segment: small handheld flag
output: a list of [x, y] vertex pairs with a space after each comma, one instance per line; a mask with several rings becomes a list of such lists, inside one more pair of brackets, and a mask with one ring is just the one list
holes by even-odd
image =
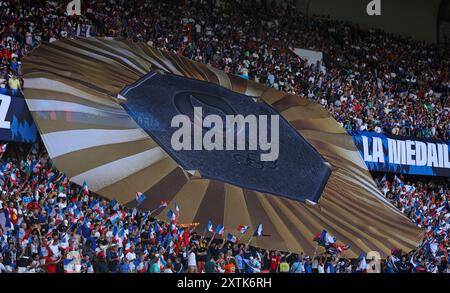
[[207, 230], [212, 233], [214, 232], [212, 223], [210, 220], [207, 225]]
[[82, 186], [83, 194], [89, 194], [89, 191], [86, 181], [84, 181]]
[[254, 236], [258, 237], [261, 236], [262, 236], [263, 232], [262, 224], [259, 224], [256, 229], [253, 235]]
[[110, 207], [114, 210], [118, 210], [120, 206], [119, 205], [118, 201], [114, 199], [110, 202]]
[[142, 203], [145, 199], [146, 198], [144, 194], [140, 192], [136, 192], [136, 200], [138, 207], [141, 203], [142, 205]]
[[224, 231], [224, 229], [223, 225], [219, 224], [220, 225], [217, 225], [215, 233], [219, 235], [223, 235]]
[[6, 142], [5, 144], [1, 144], [0, 147], [0, 156], [2, 156], [5, 151], [6, 153], [6, 149], [8, 144]]
[[162, 200], [160, 204], [160, 208], [164, 208], [168, 206], [168, 201], [166, 200]]
[[176, 217], [175, 213], [171, 210], [167, 213], [169, 214], [167, 215], [170, 221], [170, 222], [174, 222], [176, 221]]
[[227, 240], [231, 242], [236, 243], [237, 239], [236, 236], [232, 235], [234, 234], [228, 233], [227, 236]]
[[250, 226], [239, 225], [237, 229], [241, 234], [244, 234], [248, 231], [249, 227]]

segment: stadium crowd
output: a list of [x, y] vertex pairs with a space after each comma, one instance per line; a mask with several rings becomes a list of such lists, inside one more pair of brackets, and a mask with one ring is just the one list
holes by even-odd
[[[236, 232], [224, 236], [220, 225], [213, 227], [208, 224], [208, 231], [204, 231], [203, 235], [197, 234], [191, 226], [176, 225], [176, 217], [182, 212], [182, 207], [168, 213], [168, 222], [157, 221], [150, 212], [143, 213], [120, 205], [115, 201], [103, 199], [90, 192], [87, 185], [77, 186], [69, 182], [68, 178], [54, 168], [41, 142], [33, 144], [14, 144], [9, 147], [1, 146], [0, 201], [0, 273], [53, 272], [105, 273], [109, 272], [132, 273], [179, 273], [184, 272], [229, 273], [238, 272], [251, 273], [266, 272], [317, 273], [432, 272], [450, 272], [448, 261], [449, 206], [447, 186], [427, 184], [406, 184], [398, 178], [390, 183], [385, 177], [379, 182], [383, 192], [414, 222], [426, 228], [427, 235], [420, 247], [410, 253], [404, 254], [396, 248], [392, 248], [392, 255], [378, 263], [376, 259], [363, 254], [357, 259], [345, 258], [346, 245], [338, 245], [335, 239], [324, 230], [316, 236], [318, 252], [313, 255], [294, 254], [286, 252], [266, 251], [248, 245], [247, 238], [260, 236], [256, 230], [254, 234], [245, 226], [236, 227]], [[211, 232], [216, 234], [222, 237], [211, 237]], [[162, 202], [160, 208], [166, 207], [167, 203]]]
[[425, 229], [425, 238], [415, 255], [413, 261], [420, 264], [429, 271], [434, 272], [439, 271], [439, 267], [444, 259], [448, 257], [450, 233], [450, 210], [449, 199], [450, 195], [448, 181], [437, 178], [432, 179], [424, 177], [417, 179], [407, 180], [400, 176], [394, 175], [392, 180], [388, 180], [385, 174], [379, 181], [379, 186], [386, 198], [417, 225]]
[[[145, 42], [158, 48], [175, 52], [189, 58], [273, 87], [317, 101], [331, 113], [349, 132], [364, 131], [388, 132], [397, 135], [444, 139], [448, 141], [450, 128], [448, 121], [450, 115], [448, 95], [450, 91], [450, 57], [447, 51], [420, 42], [398, 37], [376, 30], [362, 30], [355, 24], [331, 20], [325, 17], [305, 17], [288, 1], [283, 1], [281, 6], [269, 1], [178, 0], [164, 1], [137, 0], [133, 1], [118, 0], [82, 1], [83, 16], [68, 16], [66, 12], [66, 1], [57, 2], [41, 0], [2, 0], [0, 4], [0, 93], [21, 91], [20, 68], [22, 56], [41, 43], [52, 42], [61, 38], [73, 38], [90, 36], [109, 37], [124, 37], [132, 40]], [[310, 49], [325, 52], [324, 64], [310, 64], [295, 55], [290, 49], [295, 47]]]

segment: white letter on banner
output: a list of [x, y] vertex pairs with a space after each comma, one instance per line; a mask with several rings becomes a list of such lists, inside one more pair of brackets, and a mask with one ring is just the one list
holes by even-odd
[[415, 156], [415, 149], [412, 148], [413, 144], [414, 146], [414, 141], [408, 140], [406, 142], [406, 159], [407, 165], [415, 165], [415, 160], [411, 157]]
[[444, 155], [444, 168], [450, 168], [449, 154], [448, 145], [446, 144], [443, 145]]
[[384, 155], [383, 148], [382, 139], [378, 137], [374, 137], [373, 140], [373, 159], [375, 162], [379, 162], [384, 163]]
[[443, 145], [441, 144], [436, 144], [438, 153], [438, 162], [439, 167], [443, 168], [444, 164], [443, 157]]
[[175, 115], [172, 119], [171, 123], [171, 127], [181, 127], [177, 130], [172, 134], [171, 140], [171, 144], [172, 148], [176, 151], [185, 150], [191, 150], [191, 121], [188, 116], [179, 114], [181, 115]]
[[425, 143], [420, 141], [416, 141], [416, 166], [425, 166], [427, 163], [427, 147]]
[[436, 145], [433, 143], [427, 143], [427, 145], [428, 151], [427, 149], [428, 161], [427, 166], [432, 167], [437, 167], [438, 165], [438, 160], [437, 156]]
[[370, 156], [369, 147], [368, 137], [364, 136], [362, 136], [363, 146], [364, 161], [368, 161], [372, 162], [373, 160], [371, 154]]
[[11, 103], [11, 96], [0, 94], [0, 128], [9, 129], [11, 128], [11, 123], [10, 121], [6, 121], [6, 118], [8, 113], [9, 107]]
[[398, 140], [393, 140], [393, 160], [394, 164], [401, 164], [401, 150], [400, 145]]
[[397, 148], [396, 147], [396, 141], [392, 139], [388, 138], [387, 137], [388, 145], [388, 157], [389, 163], [394, 163], [394, 156]]
[[406, 164], [406, 145], [405, 141], [397, 141], [398, 152], [400, 153], [401, 160], [401, 164], [404, 165]]
[[216, 115], [207, 115], [204, 120], [204, 126], [210, 128], [204, 135], [203, 140], [204, 149], [209, 151], [214, 150], [223, 150], [223, 135], [224, 137], [223, 128], [223, 121], [220, 116]]

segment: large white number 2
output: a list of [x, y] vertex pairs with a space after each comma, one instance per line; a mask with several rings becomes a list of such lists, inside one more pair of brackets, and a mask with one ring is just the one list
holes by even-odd
[[5, 120], [7, 115], [8, 111], [11, 101], [11, 97], [9, 96], [0, 94], [0, 128], [10, 129], [10, 122]]

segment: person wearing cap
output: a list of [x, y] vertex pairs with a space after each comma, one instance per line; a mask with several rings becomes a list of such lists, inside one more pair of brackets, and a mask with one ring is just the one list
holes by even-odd
[[311, 262], [311, 260], [310, 256], [306, 256], [305, 259], [304, 265], [304, 269], [305, 273], [313, 273]]

